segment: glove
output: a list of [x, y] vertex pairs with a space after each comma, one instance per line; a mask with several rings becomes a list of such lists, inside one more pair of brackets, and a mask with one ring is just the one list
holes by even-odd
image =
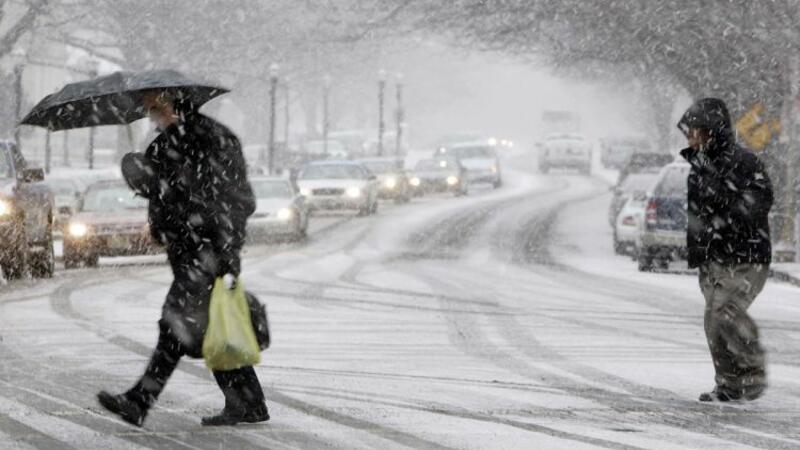
[[228, 273], [223, 276], [223, 282], [226, 288], [230, 290], [232, 290], [236, 288], [237, 281], [236, 277], [232, 274]]

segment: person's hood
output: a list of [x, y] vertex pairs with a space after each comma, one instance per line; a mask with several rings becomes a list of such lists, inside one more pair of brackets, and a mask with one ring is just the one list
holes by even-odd
[[[709, 150], [709, 156], [714, 157], [722, 150], [728, 148], [734, 141], [734, 137], [732, 125], [729, 112], [725, 103], [721, 99], [715, 98], [703, 98], [698, 100], [688, 108], [681, 118], [678, 123], [678, 128], [686, 135], [689, 129], [696, 128], [709, 130], [713, 140], [712, 146]], [[691, 150], [687, 152], [685, 148], [681, 153], [683, 157], [689, 159], [693, 153]]]

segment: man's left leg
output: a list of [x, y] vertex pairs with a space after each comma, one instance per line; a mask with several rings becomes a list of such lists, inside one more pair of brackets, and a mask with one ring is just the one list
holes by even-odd
[[229, 371], [214, 371], [214, 376], [225, 397], [225, 407], [219, 415], [202, 418], [202, 424], [208, 426], [233, 425], [242, 422], [252, 423], [261, 422], [269, 420], [269, 416], [265, 401], [264, 394], [256, 373], [252, 366]]

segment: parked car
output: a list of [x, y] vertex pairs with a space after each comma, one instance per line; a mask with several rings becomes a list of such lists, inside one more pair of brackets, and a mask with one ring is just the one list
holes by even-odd
[[412, 194], [408, 176], [403, 166], [403, 161], [392, 158], [371, 158], [359, 160], [372, 174], [376, 175], [380, 185], [378, 192], [379, 199], [391, 199], [398, 203], [404, 203], [409, 201]]
[[668, 153], [634, 153], [620, 171], [618, 179], [618, 183], [622, 183], [630, 174], [641, 173], [657, 173], [665, 166], [675, 161], [675, 157]]
[[413, 170], [409, 181], [414, 196], [420, 196], [432, 193], [450, 192], [457, 196], [467, 195], [469, 190], [469, 181], [466, 170], [457, 159], [449, 159], [440, 158], [436, 159], [425, 159], [418, 161]]
[[12, 141], [0, 141], [0, 262], [6, 279], [20, 278], [30, 271], [31, 276], [35, 278], [52, 277], [55, 263], [53, 240], [55, 210], [53, 194], [44, 183], [44, 170], [36, 168], [30, 168], [21, 153]]
[[607, 168], [620, 169], [625, 166], [634, 154], [641, 153], [652, 153], [652, 144], [644, 137], [628, 136], [622, 137], [611, 137], [605, 138], [600, 141], [601, 163]]
[[580, 135], [576, 134], [550, 134], [540, 146], [539, 161], [539, 168], [542, 173], [548, 173], [550, 169], [554, 168], [565, 169], [576, 169], [583, 174], [591, 174], [591, 144]]
[[306, 236], [309, 223], [309, 213], [305, 197], [299, 194], [288, 179], [272, 177], [257, 177], [249, 179], [257, 201], [256, 211], [247, 221], [248, 238], [272, 238], [281, 237], [299, 240]]
[[85, 188], [78, 179], [70, 178], [51, 178], [45, 181], [45, 183], [51, 191], [54, 196], [54, 203], [56, 212], [54, 229], [56, 233], [62, 234], [70, 218], [76, 211], [82, 194]]
[[352, 161], [336, 161], [330, 160], [313, 162], [307, 165], [299, 172], [296, 182], [302, 194], [312, 210], [357, 210], [361, 216], [376, 213], [378, 206], [378, 184], [377, 177], [369, 172], [363, 164]]
[[626, 199], [617, 217], [614, 225], [613, 242], [615, 253], [619, 254], [628, 255], [638, 258], [638, 254], [637, 241], [643, 230], [645, 217], [646, 202], [647, 196], [646, 192], [634, 192], [626, 197]]
[[63, 243], [64, 262], [67, 269], [75, 268], [82, 264], [91, 267], [97, 267], [99, 256], [127, 256], [153, 254], [161, 252], [161, 248], [150, 236], [147, 216], [148, 200], [134, 195], [122, 180], [98, 181], [88, 187], [82, 199], [76, 213], [71, 217]]
[[645, 220], [643, 229], [637, 241], [638, 258], [638, 266], [640, 271], [649, 271], [655, 268], [668, 269], [671, 260], [686, 257], [687, 199], [687, 178], [691, 167], [688, 163], [676, 162], [663, 167], [646, 199]]
[[610, 225], [614, 226], [618, 216], [629, 196], [635, 193], [645, 195], [647, 191], [654, 183], [658, 177], [658, 171], [653, 172], [636, 174], [630, 176], [625, 180], [619, 183], [612, 188], [613, 194], [612, 199], [609, 206], [608, 219]]
[[494, 145], [487, 142], [477, 142], [452, 144], [450, 147], [442, 147], [437, 150], [434, 157], [441, 158], [456, 159], [466, 170], [466, 174], [469, 184], [484, 183], [491, 183], [494, 188], [499, 188], [502, 184], [502, 176], [499, 158]]

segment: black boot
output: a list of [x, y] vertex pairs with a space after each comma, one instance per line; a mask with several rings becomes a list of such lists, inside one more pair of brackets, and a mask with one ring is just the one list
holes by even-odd
[[141, 427], [147, 415], [148, 408], [133, 400], [125, 394], [113, 395], [105, 391], [100, 391], [97, 396], [99, 403], [107, 410], [119, 416], [127, 422], [138, 427]]
[[267, 407], [264, 403], [256, 407], [246, 409], [232, 408], [225, 407], [219, 414], [213, 416], [203, 417], [200, 423], [204, 426], [232, 426], [242, 422], [247, 423], [256, 423], [268, 421], [270, 418]]

